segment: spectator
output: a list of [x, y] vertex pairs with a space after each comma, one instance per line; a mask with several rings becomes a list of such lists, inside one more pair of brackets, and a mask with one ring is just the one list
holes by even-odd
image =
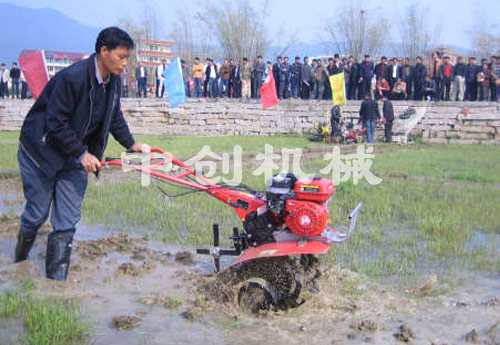
[[328, 80], [328, 72], [324, 66], [322, 65], [322, 61], [318, 58], [317, 63], [317, 64], [313, 71], [315, 83], [315, 99], [320, 100], [318, 99], [323, 99], [323, 97], [325, 81]]
[[26, 99], [27, 97], [27, 93], [28, 89], [26, 80], [23, 72], [21, 71], [20, 79], [21, 81], [21, 99]]
[[425, 81], [425, 77], [428, 76], [427, 69], [423, 63], [422, 62], [422, 58], [418, 56], [416, 58], [416, 63], [414, 71], [415, 71], [414, 78], [414, 86], [415, 100], [422, 100], [422, 97], [426, 96], [425, 90], [424, 89]]
[[430, 76], [426, 75], [425, 80], [424, 87], [425, 97], [427, 101], [431, 101], [435, 99], [436, 95], [436, 85], [435, 80], [431, 79]]
[[392, 89], [394, 85], [394, 84], [398, 78], [402, 78], [402, 71], [401, 67], [398, 63], [398, 59], [397, 58], [393, 58], [392, 60], [392, 64], [388, 67], [388, 78], [389, 85]]
[[442, 63], [441, 56], [441, 54], [437, 51], [436, 50], [433, 54], [432, 59], [429, 63], [429, 74], [432, 80], [434, 80], [436, 89], [435, 99], [440, 100], [442, 95], [441, 96], [442, 90], [441, 84], [440, 69]]
[[240, 68], [240, 64], [239, 60], [236, 64], [235, 62], [233, 68], [232, 66], [231, 77], [231, 83], [233, 92], [232, 97], [237, 98], [241, 98], [241, 85]]
[[358, 75], [358, 66], [354, 61], [354, 60], [353, 56], [349, 56], [347, 63], [344, 66], [344, 70], [346, 81], [346, 88], [347, 98], [348, 100], [352, 100], [356, 99], [357, 73]]
[[385, 97], [386, 99], [388, 96], [390, 91], [390, 87], [389, 84], [386, 79], [382, 77], [382, 78], [377, 81], [376, 86], [376, 91], [377, 89], [376, 96], [377, 96], [376, 99], [381, 99]]
[[18, 99], [19, 97], [19, 88], [20, 74], [20, 70], [16, 62], [13, 62], [12, 67], [10, 71], [11, 89], [12, 97]]
[[361, 75], [362, 71], [361, 70], [362, 64], [359, 58], [356, 58], [355, 60], [356, 72], [354, 76], [355, 80], [355, 88], [356, 86], [355, 96], [357, 100], [362, 100], [364, 95], [363, 92], [364, 83]]
[[460, 102], [464, 100], [465, 87], [466, 65], [465, 65], [463, 57], [459, 56], [461, 57], [458, 57], [456, 67], [455, 65], [453, 76], [454, 74], [454, 83], [455, 95], [454, 99]]
[[497, 56], [495, 65], [491, 69], [492, 77], [493, 83], [492, 81], [491, 87], [495, 87], [496, 91], [496, 97], [495, 102], [496, 100], [497, 102], [500, 97], [500, 57]]
[[376, 65], [375, 70], [376, 80], [378, 81], [382, 79], [383, 78], [387, 80], [388, 78], [388, 73], [387, 58], [384, 56], [383, 56], [380, 63]]
[[[340, 73], [334, 59], [330, 57], [328, 60], [328, 66], [326, 67], [328, 74], [328, 76], [331, 76]], [[332, 97], [332, 92], [329, 80], [329, 78], [326, 78], [324, 82], [324, 99], [331, 99]]]
[[142, 61], [139, 61], [139, 64], [136, 70], [136, 77], [138, 89], [138, 97], [142, 97], [146, 98], [147, 94], [147, 70]]
[[[284, 61], [280, 64], [279, 77], [279, 91], [278, 95], [279, 99], [287, 99], [289, 98], [290, 88], [290, 68], [289, 59], [288, 57], [284, 57]], [[273, 74], [274, 76], [274, 71]]]
[[498, 63], [497, 57], [492, 55], [491, 60], [491, 64], [490, 62], [489, 67], [491, 74], [490, 83], [491, 101], [497, 102], [497, 90], [495, 82], [497, 77], [495, 73], [495, 70]]
[[259, 91], [262, 85], [263, 81], [264, 74], [266, 67], [262, 61], [262, 56], [258, 56], [257, 58], [257, 62], [255, 63], [253, 67], [254, 77], [254, 84], [255, 98], [260, 98], [260, 93]]
[[217, 81], [218, 77], [218, 70], [216, 65], [213, 60], [214, 59], [210, 59], [209, 64], [207, 68], [208, 77], [209, 81], [208, 85], [209, 93], [210, 98], [215, 98], [219, 97], [219, 89]]
[[311, 63], [312, 71], [311, 69], [312, 75], [311, 84], [311, 89], [310, 89], [312, 97], [315, 98], [314, 96], [315, 94], [315, 85], [314, 72], [316, 68], [317, 64], [317, 59], [313, 59]]
[[205, 69], [203, 70], [205, 78], [204, 79], [203, 88], [202, 97], [209, 97], [209, 88], [210, 76], [210, 72], [211, 68], [209, 68], [210, 66], [210, 58], [206, 58], [206, 63], [203, 68]]
[[466, 67], [466, 94], [469, 101], [477, 101], [477, 93], [478, 85], [477, 76], [480, 71], [480, 67], [476, 63], [476, 57], [470, 57], [469, 62]]
[[368, 143], [373, 143], [374, 139], [375, 122], [380, 119], [380, 114], [377, 102], [371, 98], [371, 95], [367, 93], [364, 97], [364, 101], [362, 102], [359, 114], [360, 114], [360, 120], [363, 124], [364, 128], [366, 128], [366, 137]]
[[302, 99], [308, 99], [310, 98], [310, 94], [312, 82], [312, 68], [309, 64], [308, 61], [308, 57], [304, 57], [303, 63], [301, 67], [302, 90], [302, 91], [301, 95]]
[[391, 90], [391, 96], [390, 98], [394, 100], [404, 100], [408, 98], [407, 90], [407, 86], [405, 82], [400, 78], [397, 78]]
[[231, 74], [231, 67], [229, 66], [229, 62], [226, 58], [223, 65], [220, 68], [221, 88], [220, 92], [223, 97], [230, 97], [230, 85], [229, 85]]
[[290, 73], [291, 79], [290, 77], [291, 83], [291, 96], [296, 99], [298, 98], [300, 93], [302, 81], [301, 72], [302, 74], [302, 65], [300, 61], [300, 57], [296, 55], [294, 64], [291, 67]]
[[203, 75], [203, 71], [204, 67], [199, 58], [197, 57], [196, 56], [192, 69], [193, 73], [194, 85], [194, 97], [199, 98], [202, 96]]
[[480, 101], [488, 101], [489, 99], [490, 90], [491, 72], [488, 66], [486, 59], [485, 58], [482, 62], [482, 68], [480, 72], [478, 74], [478, 80], [480, 91]]
[[278, 56], [276, 60], [276, 63], [274, 64], [272, 69], [273, 75], [275, 82], [276, 94], [279, 95], [280, 89], [280, 70], [282, 62], [282, 57], [280, 56]]
[[363, 98], [368, 92], [371, 95], [372, 80], [374, 75], [374, 67], [373, 62], [370, 61], [370, 57], [369, 55], [365, 55], [365, 61], [361, 64], [359, 82], [362, 83], [362, 94]]
[[334, 74], [342, 73], [343, 71], [343, 64], [340, 59], [339, 54], [335, 53], [337, 54], [334, 54], [334, 61], [335, 69]]
[[404, 62], [401, 71], [402, 79], [406, 85], [407, 98], [409, 99], [412, 98], [413, 94], [413, 87], [414, 69], [410, 64], [410, 59], [405, 57]]
[[243, 65], [242, 67], [240, 77], [241, 75], [242, 91], [242, 98], [249, 100], [252, 96], [251, 93], [251, 85], [252, 67], [248, 62], [248, 61], [247, 57], [243, 58]]
[[385, 131], [384, 129], [385, 137], [385, 142], [387, 143], [391, 143], [392, 141], [392, 129], [394, 117], [394, 111], [392, 102], [386, 98], [383, 98], [383, 113], [385, 125]]
[[490, 89], [491, 95], [490, 99], [492, 102], [496, 102], [498, 98], [497, 97], [497, 89], [495, 83], [496, 76], [495, 73], [495, 68], [498, 62], [496, 56], [491, 56], [491, 61], [488, 67], [489, 67], [491, 73], [490, 84]]
[[442, 83], [441, 92], [442, 93], [441, 98], [446, 101], [450, 101], [450, 92], [451, 84], [454, 73], [454, 69], [450, 62], [450, 58], [446, 55], [443, 59], [443, 63], [441, 64], [439, 73], [441, 82]]
[[155, 71], [156, 83], [156, 97], [159, 98], [163, 98], [164, 94], [164, 84], [165, 78], [163, 77], [163, 73], [167, 67], [167, 60], [163, 59], [161, 64], [157, 67]]
[[10, 71], [5, 67], [7, 66], [3, 63], [1, 64], [0, 77], [0, 96], [3, 100], [6, 96], [7, 100], [9, 97], [9, 90], [8, 85], [10, 77]]
[[190, 73], [189, 69], [186, 64], [185, 60], [181, 60], [181, 68], [183, 79], [185, 89], [185, 93], [186, 97], [190, 97]]

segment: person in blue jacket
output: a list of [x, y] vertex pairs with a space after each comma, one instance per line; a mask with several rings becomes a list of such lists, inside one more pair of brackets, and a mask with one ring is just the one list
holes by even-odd
[[47, 219], [50, 213], [53, 230], [48, 237], [46, 260], [46, 276], [51, 279], [66, 280], [70, 261], [73, 237], [76, 225], [80, 218], [82, 202], [87, 185], [87, 173], [98, 173], [105, 148], [110, 134], [128, 150], [136, 152], [149, 152], [149, 146], [136, 143], [123, 116], [120, 105], [121, 85], [120, 75], [126, 68], [128, 58], [135, 45], [128, 33], [116, 27], [110, 27], [101, 31], [97, 38], [94, 54], [58, 72], [49, 82], [26, 116], [21, 130], [18, 157], [26, 204], [21, 217], [20, 226], [14, 261], [18, 262], [26, 260], [40, 227]]

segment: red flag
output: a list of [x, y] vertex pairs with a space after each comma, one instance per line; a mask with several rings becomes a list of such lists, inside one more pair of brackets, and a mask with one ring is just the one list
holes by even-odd
[[278, 104], [278, 98], [276, 92], [275, 82], [273, 77], [273, 73], [271, 67], [268, 67], [268, 74], [265, 80], [260, 89], [261, 102], [263, 109], [268, 108], [277, 104]]
[[29, 88], [35, 100], [37, 99], [43, 90], [48, 81], [48, 75], [46, 67], [45, 62], [43, 51], [35, 51], [35, 52], [19, 57], [19, 62], [21, 66], [21, 70], [25, 78]]

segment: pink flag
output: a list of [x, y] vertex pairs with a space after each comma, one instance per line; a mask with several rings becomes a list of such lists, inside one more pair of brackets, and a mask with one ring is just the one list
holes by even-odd
[[36, 51], [20, 57], [19, 58], [19, 62], [21, 66], [21, 70], [23, 73], [29, 88], [35, 100], [37, 99], [43, 90], [48, 81], [48, 76], [43, 51]]
[[273, 73], [271, 67], [268, 67], [268, 74], [265, 80], [260, 89], [261, 102], [264, 109], [278, 104], [278, 98], [276, 92], [275, 82], [273, 77]]

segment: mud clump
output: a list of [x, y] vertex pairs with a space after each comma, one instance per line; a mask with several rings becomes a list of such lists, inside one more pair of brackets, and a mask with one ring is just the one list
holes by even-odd
[[175, 257], [175, 261], [181, 264], [186, 265], [191, 265], [194, 263], [193, 259], [193, 255], [191, 252], [187, 251], [184, 251], [176, 253]]
[[394, 337], [399, 341], [404, 342], [411, 342], [415, 339], [415, 335], [413, 331], [411, 330], [407, 324], [402, 324], [399, 328], [398, 332], [394, 333]]
[[113, 318], [112, 321], [113, 327], [119, 330], [130, 330], [140, 325], [142, 321], [139, 317], [131, 315], [125, 315], [123, 316], [118, 316]]
[[378, 326], [376, 322], [370, 319], [365, 319], [363, 320], [359, 320], [354, 322], [351, 326], [351, 328], [360, 332], [366, 332], [364, 331], [374, 332], [378, 330]]
[[465, 341], [469, 343], [471, 343], [478, 344], [480, 341], [479, 336], [476, 330], [474, 329], [465, 335]]
[[318, 291], [317, 279], [320, 275], [318, 259], [304, 255], [296, 257], [275, 257], [258, 259], [241, 263], [219, 273], [215, 278], [199, 288], [200, 292], [204, 295], [206, 300], [221, 304], [231, 305], [248, 312], [253, 313], [264, 311], [271, 309], [275, 311], [298, 307], [303, 304], [306, 300]]
[[170, 296], [166, 297], [158, 297], [142, 298], [137, 301], [140, 303], [150, 306], [154, 305], [158, 305], [162, 306], [167, 309], [173, 309], [177, 308], [183, 304], [183, 301], [181, 297], [175, 297]]
[[145, 239], [135, 239], [131, 237], [126, 234], [117, 234], [104, 239], [79, 242], [76, 250], [79, 255], [83, 258], [93, 259], [104, 256], [111, 252], [128, 253], [134, 252], [134, 249], [136, 249], [138, 243], [144, 243]]
[[481, 305], [490, 307], [492, 306], [496, 306], [500, 305], [500, 300], [496, 297], [494, 297], [486, 301], [481, 303]]
[[137, 266], [130, 262], [124, 263], [119, 266], [116, 271], [116, 275], [119, 276], [128, 276], [137, 277], [141, 275], [146, 272], [153, 270], [156, 268], [156, 264], [154, 262], [146, 261], [141, 266]]
[[432, 275], [423, 283], [418, 287], [418, 291], [421, 295], [426, 296], [430, 294], [436, 287], [438, 282], [437, 280], [437, 276], [436, 275]]

